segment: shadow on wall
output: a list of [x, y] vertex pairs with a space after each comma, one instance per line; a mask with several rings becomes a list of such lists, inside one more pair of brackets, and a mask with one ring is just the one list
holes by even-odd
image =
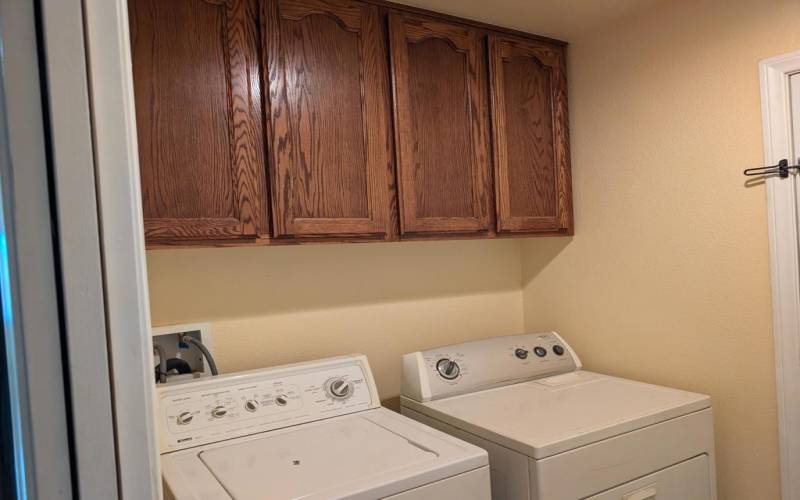
[[573, 237], [566, 237], [562, 238], [542, 238], [525, 240], [523, 248], [523, 260], [521, 272], [522, 280], [521, 284], [522, 290], [539, 275], [573, 240]]
[[147, 256], [151, 308], [154, 325], [188, 321], [208, 321], [410, 300], [520, 290], [520, 240], [474, 240], [359, 244], [329, 244], [277, 247], [178, 249], [148, 251]]

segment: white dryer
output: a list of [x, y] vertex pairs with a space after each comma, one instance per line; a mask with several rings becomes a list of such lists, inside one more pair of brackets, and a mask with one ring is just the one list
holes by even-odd
[[490, 496], [488, 458], [484, 450], [381, 407], [367, 360], [362, 356], [350, 356], [228, 375], [181, 384], [159, 387], [157, 397], [163, 484], [166, 498], [185, 499], [369, 499], [386, 498], [408, 500], [432, 498], [488, 500]]
[[403, 362], [402, 414], [482, 447], [489, 452], [493, 500], [528, 500], [713, 500], [716, 494], [712, 409], [709, 396], [583, 371], [579, 358], [557, 333], [553, 332], [508, 336], [458, 344], [404, 355]]

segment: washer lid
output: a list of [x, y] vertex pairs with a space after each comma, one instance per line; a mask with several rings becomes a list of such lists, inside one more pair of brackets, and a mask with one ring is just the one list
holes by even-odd
[[538, 459], [546, 457], [709, 407], [711, 398], [704, 395], [612, 377], [584, 371], [570, 373], [420, 404], [408, 398], [403, 398], [402, 405]]
[[[267, 433], [163, 456], [165, 480], [173, 491], [182, 491], [190, 497], [217, 498], [224, 494], [239, 500], [274, 498], [278, 499], [365, 498], [384, 497], [468, 471], [489, 464], [485, 451], [383, 409], [366, 412]], [[201, 486], [204, 481], [209, 482], [212, 476], [216, 485]]]

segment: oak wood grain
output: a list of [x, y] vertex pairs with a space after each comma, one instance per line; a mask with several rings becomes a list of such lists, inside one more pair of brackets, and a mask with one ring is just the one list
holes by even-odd
[[[216, 240], [207, 239], [203, 240], [164, 240], [148, 241], [146, 245], [147, 250], [160, 250], [186, 248], [214, 248], [268, 246], [281, 246], [353, 243], [399, 243], [411, 241], [434, 241], [442, 239], [442, 235], [430, 233], [428, 234], [416, 234], [404, 236], [402, 241], [379, 238], [367, 238], [362, 236], [330, 238], [262, 238], [231, 240], [220, 239]], [[496, 233], [492, 234], [480, 233], [453, 233], [445, 235], [447, 240], [507, 239], [519, 238], [564, 236], [568, 234], [563, 231], [539, 231], [530, 233]]]
[[566, 80], [563, 48], [539, 42], [491, 35], [489, 39], [489, 48], [491, 83], [497, 229], [501, 233], [557, 232], [567, 234], [572, 232], [572, 209], [566, 91]]
[[506, 27], [492, 24], [473, 19], [456, 16], [409, 5], [393, 2], [386, 0], [362, 0], [362, 1], [382, 7], [385, 12], [389, 12], [406, 13], [426, 17], [453, 24], [456, 24], [473, 28], [484, 34], [491, 33], [509, 36], [527, 40], [536, 40], [554, 46], [566, 47], [568, 43], [562, 40], [537, 34], [529, 33]]
[[213, 1], [195, 0], [129, 0], [129, 12], [145, 233], [148, 241], [247, 238], [267, 235], [266, 215], [260, 71], [256, 1], [244, 0]]
[[340, 0], [266, 0], [263, 4], [265, 59], [269, 83], [268, 136], [271, 146], [270, 165], [274, 234], [282, 238], [363, 236], [369, 238], [395, 238], [397, 233], [392, 136], [390, 130], [389, 87], [385, 33], [377, 7], [356, 1]]
[[401, 233], [405, 236], [432, 233], [443, 235], [470, 232], [489, 232], [491, 228], [491, 170], [489, 164], [487, 117], [488, 103], [484, 46], [482, 36], [473, 28], [414, 15], [392, 12], [389, 19], [394, 95], [394, 115], [400, 208]]
[[[129, 0], [147, 248], [163, 248], [380, 241], [403, 240], [561, 235], [573, 233], [564, 42], [379, 0]], [[270, 86], [262, 101], [262, 87]]]

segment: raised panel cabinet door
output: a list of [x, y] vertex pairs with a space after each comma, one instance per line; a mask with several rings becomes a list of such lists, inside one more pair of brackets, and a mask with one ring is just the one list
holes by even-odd
[[253, 239], [268, 234], [261, 93], [257, 2], [252, 0], [128, 0], [144, 222], [147, 244], [211, 243], [221, 240]]
[[274, 235], [287, 238], [342, 237], [390, 239], [396, 236], [395, 203], [387, 53], [384, 29], [378, 6], [349, 0], [264, 0], [264, 52], [269, 84], [268, 133], [270, 148], [270, 173]]
[[484, 37], [474, 28], [404, 13], [391, 13], [389, 22], [395, 111], [394, 116], [397, 148], [401, 230], [403, 235], [412, 235], [489, 232], [491, 228], [491, 170], [489, 164], [487, 120], [488, 100]]
[[499, 233], [531, 233], [540, 232], [572, 234], [572, 204], [567, 109], [567, 98], [564, 47], [530, 40], [520, 40], [491, 35], [489, 39], [490, 69], [491, 83], [497, 229]]

